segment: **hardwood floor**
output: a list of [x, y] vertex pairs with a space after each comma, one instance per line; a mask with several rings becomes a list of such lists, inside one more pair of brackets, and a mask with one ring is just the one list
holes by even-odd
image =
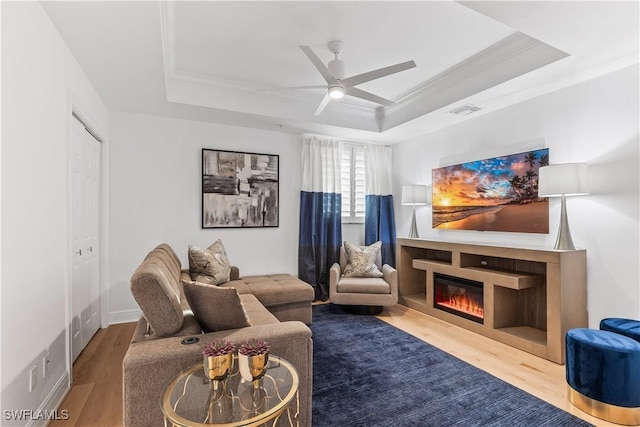
[[135, 328], [135, 323], [112, 325], [105, 329], [100, 329], [79, 356], [73, 366], [73, 385], [58, 409], [67, 409], [69, 413], [69, 419], [64, 421], [54, 421], [49, 424], [50, 427], [91, 426], [102, 427], [122, 425], [122, 362]]
[[[565, 367], [500, 343], [400, 305], [383, 310], [378, 318], [403, 330], [481, 369], [597, 426], [617, 426], [586, 414], [572, 406], [566, 399]], [[73, 367], [73, 385], [60, 407], [69, 411], [70, 420], [51, 422], [51, 427], [89, 426], [104, 427], [121, 425], [122, 377], [121, 364], [134, 329], [135, 323], [129, 323], [110, 326], [100, 330], [81, 354]]]

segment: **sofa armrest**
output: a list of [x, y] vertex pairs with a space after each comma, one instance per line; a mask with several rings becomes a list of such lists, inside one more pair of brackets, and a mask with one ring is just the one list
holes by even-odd
[[382, 270], [383, 275], [383, 279], [389, 284], [391, 293], [396, 303], [398, 300], [398, 291], [397, 274], [397, 270], [389, 265], [384, 263]]
[[185, 337], [173, 337], [131, 344], [123, 360], [123, 420], [125, 426], [156, 426], [163, 425], [163, 417], [160, 407], [160, 401], [167, 386], [181, 371], [196, 363], [202, 362], [203, 357], [201, 351], [208, 343], [218, 339], [224, 338], [238, 345], [246, 340], [254, 338], [270, 341], [272, 353], [291, 362], [298, 372], [300, 379], [299, 387], [301, 412], [300, 417], [301, 425], [310, 425], [311, 418], [312, 354], [311, 330], [301, 322], [291, 321], [277, 324], [259, 325], [245, 328], [195, 335], [200, 339], [198, 343], [187, 345], [180, 344]]
[[258, 325], [244, 328], [193, 335], [199, 339], [198, 343], [185, 345], [180, 343], [186, 337], [171, 337], [143, 342], [131, 343], [123, 361], [124, 370], [133, 369], [166, 360], [184, 359], [193, 360], [187, 367], [194, 363], [202, 361], [202, 351], [207, 344], [216, 340], [224, 338], [239, 346], [243, 341], [253, 338], [258, 338], [272, 342], [272, 352], [276, 353], [279, 347], [278, 340], [305, 340], [311, 337], [311, 330], [301, 322], [293, 321], [274, 324]]
[[235, 266], [231, 266], [230, 279], [231, 280], [238, 280], [240, 277], [239, 267]]
[[330, 287], [329, 291], [330, 299], [332, 294], [333, 295], [337, 293], [337, 285], [341, 275], [341, 268], [339, 263], [335, 263], [330, 267], [329, 282]]

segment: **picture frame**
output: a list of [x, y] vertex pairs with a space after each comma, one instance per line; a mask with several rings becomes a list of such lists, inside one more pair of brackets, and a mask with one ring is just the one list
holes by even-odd
[[279, 155], [221, 150], [202, 148], [201, 225], [203, 229], [216, 228], [250, 228], [279, 227]]

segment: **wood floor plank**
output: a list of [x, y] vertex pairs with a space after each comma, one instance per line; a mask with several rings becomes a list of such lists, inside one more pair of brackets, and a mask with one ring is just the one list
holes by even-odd
[[[119, 327], [107, 327], [98, 337], [98, 333], [93, 337], [98, 339], [98, 343], [87, 354], [83, 351], [74, 365], [73, 378], [73, 383], [83, 384], [87, 383], [96, 382], [97, 377], [101, 375], [102, 371], [98, 368], [104, 363], [107, 358], [112, 357], [113, 352], [117, 350], [115, 344], [122, 328], [118, 325], [113, 325]], [[95, 340], [93, 338], [89, 344]], [[89, 348], [88, 344], [85, 350]], [[101, 328], [98, 332], [103, 331]]]
[[122, 394], [121, 387], [116, 389], [113, 383], [104, 383], [100, 384], [95, 384], [91, 392], [88, 397], [85, 405], [79, 416], [75, 426], [91, 427], [95, 426], [106, 427], [117, 427], [122, 425]]
[[80, 415], [93, 388], [93, 384], [89, 383], [90, 384], [81, 384], [73, 386], [59, 407], [68, 411], [69, 418], [66, 420], [52, 420], [48, 427], [74, 427], [78, 425], [77, 423]]
[[85, 368], [87, 364], [92, 363], [95, 359], [96, 352], [107, 332], [107, 329], [99, 329], [80, 354], [73, 365], [73, 382], [79, 384], [88, 382], [83, 380], [82, 376], [78, 377], [79, 372], [86, 372]]

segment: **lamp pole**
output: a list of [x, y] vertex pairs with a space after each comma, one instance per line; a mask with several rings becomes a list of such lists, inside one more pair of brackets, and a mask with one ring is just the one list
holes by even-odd
[[416, 221], [416, 205], [417, 204], [413, 203], [412, 219], [411, 226], [408, 238], [419, 238]]
[[559, 229], [556, 242], [554, 248], [564, 250], [574, 250], [575, 248], [571, 235], [568, 220], [566, 205], [566, 197], [563, 193], [561, 196], [561, 215]]

